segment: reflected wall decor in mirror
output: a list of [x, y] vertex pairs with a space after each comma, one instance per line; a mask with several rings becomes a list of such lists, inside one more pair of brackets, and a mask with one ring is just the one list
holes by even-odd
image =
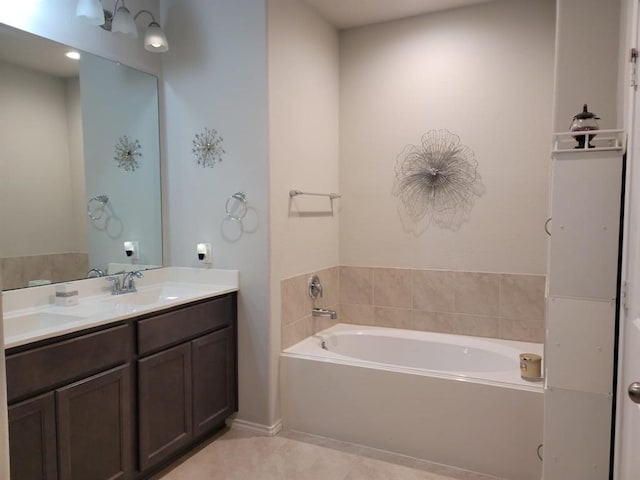
[[[0, 212], [0, 270], [4, 290], [85, 278], [124, 270], [160, 267], [162, 263], [161, 191], [157, 78], [124, 65], [0, 24]], [[137, 242], [137, 251], [129, 258], [125, 252], [124, 242]], [[137, 162], [135, 168], [120, 168], [128, 155]], [[64, 55], [71, 50], [79, 53], [80, 59], [71, 59]]]

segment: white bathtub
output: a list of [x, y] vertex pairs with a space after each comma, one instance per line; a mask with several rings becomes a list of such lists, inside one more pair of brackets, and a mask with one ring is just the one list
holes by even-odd
[[333, 438], [512, 480], [539, 480], [542, 464], [535, 453], [542, 440], [543, 391], [541, 382], [530, 382], [520, 379], [519, 354], [525, 352], [542, 354], [542, 345], [538, 344], [406, 330], [338, 324], [287, 349], [281, 354], [283, 419], [285, 428]]

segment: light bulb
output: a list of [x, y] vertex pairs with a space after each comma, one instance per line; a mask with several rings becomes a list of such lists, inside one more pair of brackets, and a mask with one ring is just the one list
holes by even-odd
[[145, 33], [144, 45], [146, 50], [159, 53], [168, 51], [168, 42], [164, 33], [158, 23], [152, 21], [149, 25]]

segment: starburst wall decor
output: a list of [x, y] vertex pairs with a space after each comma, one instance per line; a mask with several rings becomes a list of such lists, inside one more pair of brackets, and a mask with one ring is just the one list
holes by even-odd
[[431, 223], [440, 227], [456, 231], [468, 220], [476, 198], [485, 193], [485, 188], [477, 171], [477, 163], [470, 148], [461, 144], [458, 136], [445, 129], [428, 131], [422, 138], [420, 145], [409, 145], [397, 156], [393, 194], [398, 197], [398, 210], [404, 229], [418, 235], [424, 232]]
[[200, 133], [195, 135], [192, 145], [192, 151], [195, 156], [197, 164], [206, 167], [214, 167], [216, 163], [222, 162], [222, 155], [226, 153], [221, 144], [223, 140], [216, 130], [214, 129], [205, 128], [204, 133]]
[[129, 139], [127, 135], [123, 135], [118, 141], [115, 147], [115, 154], [114, 159], [117, 163], [119, 168], [123, 168], [125, 171], [134, 172], [139, 166], [137, 159], [142, 156], [140, 151], [141, 145], [137, 139], [132, 141]]

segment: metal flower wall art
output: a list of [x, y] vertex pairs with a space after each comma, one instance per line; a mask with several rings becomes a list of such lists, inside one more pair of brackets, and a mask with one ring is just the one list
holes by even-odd
[[195, 156], [197, 164], [206, 167], [214, 167], [216, 163], [222, 162], [222, 155], [226, 153], [221, 144], [223, 140], [216, 130], [214, 129], [205, 128], [204, 133], [196, 134], [192, 145], [192, 151]]
[[133, 172], [139, 167], [138, 158], [142, 156], [140, 151], [141, 145], [137, 139], [132, 141], [129, 139], [127, 135], [123, 135], [118, 141], [115, 147], [115, 153], [114, 160], [117, 162], [117, 166], [129, 172]]
[[398, 210], [404, 229], [418, 235], [422, 234], [432, 222], [439, 227], [457, 231], [469, 218], [475, 199], [485, 193], [485, 188], [477, 171], [477, 163], [470, 148], [461, 144], [458, 136], [445, 129], [428, 131], [422, 138], [420, 145], [408, 145], [397, 158], [393, 194], [398, 197]]

